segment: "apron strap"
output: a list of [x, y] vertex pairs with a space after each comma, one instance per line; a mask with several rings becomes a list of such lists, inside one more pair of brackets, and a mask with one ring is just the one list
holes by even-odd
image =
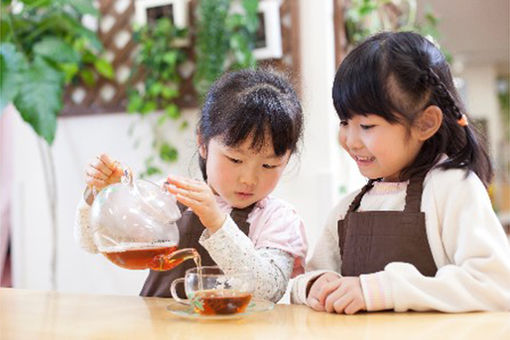
[[249, 224], [247, 220], [249, 215], [252, 211], [256, 204], [257, 203], [255, 203], [251, 205], [242, 209], [234, 208], [232, 210], [230, 214], [230, 215], [233, 220], [244, 234], [248, 235], [249, 231]]
[[375, 181], [378, 181], [378, 179], [374, 180], [370, 179], [366, 185], [362, 188], [360, 192], [354, 199], [351, 203], [348, 209], [348, 212], [352, 212], [356, 211], [359, 207], [360, 206], [361, 200], [365, 193], [370, 190], [373, 186]]
[[421, 203], [422, 197], [423, 183], [426, 173], [423, 174], [417, 175], [410, 178], [406, 193], [406, 199], [404, 211], [407, 212], [421, 212]]

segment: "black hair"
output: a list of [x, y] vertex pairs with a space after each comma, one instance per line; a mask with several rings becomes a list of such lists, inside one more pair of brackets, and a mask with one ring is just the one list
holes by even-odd
[[[272, 69], [247, 69], [234, 72], [226, 73], [215, 82], [207, 93], [198, 124], [197, 129], [201, 145], [207, 147], [211, 138], [220, 137], [222, 143], [230, 147], [234, 147], [245, 141], [248, 136], [252, 137], [252, 149], [259, 150], [264, 146], [267, 133], [271, 136], [273, 148], [276, 156], [283, 156], [289, 149], [293, 154], [297, 148], [297, 144], [302, 135], [303, 125], [303, 118], [302, 109], [296, 93], [285, 76]], [[206, 160], [199, 155], [199, 164], [204, 180], [207, 180], [206, 167]]]
[[488, 154], [479, 139], [477, 132], [470, 125], [462, 126], [457, 122], [467, 113], [455, 88], [448, 64], [444, 56], [434, 44], [420, 35], [412, 32], [383, 32], [370, 37], [355, 48], [348, 54], [336, 73], [332, 93], [335, 108], [340, 120], [348, 120], [354, 115], [376, 114], [393, 124], [399, 123], [410, 127], [425, 108], [431, 105], [437, 105], [443, 112], [443, 121], [438, 131], [424, 143], [418, 155], [411, 165], [402, 171], [400, 179], [407, 179], [413, 175], [425, 173], [437, 163], [443, 153], [450, 158], [438, 166], [443, 169], [460, 168], [474, 171], [487, 187], [492, 177], [493, 173]]

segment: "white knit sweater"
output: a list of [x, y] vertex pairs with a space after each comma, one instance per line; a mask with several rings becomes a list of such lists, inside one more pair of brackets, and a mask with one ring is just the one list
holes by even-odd
[[[426, 232], [434, 260], [438, 270], [435, 277], [424, 277], [412, 264], [399, 262], [389, 263], [383, 271], [360, 276], [364, 298], [369, 311], [392, 309], [396, 311], [414, 310], [418, 311], [433, 310], [448, 312], [458, 312], [492, 310], [510, 310], [510, 248], [508, 240], [498, 219], [493, 210], [486, 190], [479, 178], [472, 172], [466, 177], [466, 172], [458, 169], [446, 170], [434, 169], [427, 174], [424, 183], [421, 206], [426, 218]], [[297, 277], [294, 281], [291, 293], [291, 302], [302, 304], [306, 303], [306, 286], [310, 280], [325, 272], [341, 272], [341, 261], [338, 244], [337, 221], [344, 218], [349, 205], [359, 191], [347, 196], [333, 209], [306, 269], [306, 273]], [[395, 183], [378, 182], [362, 199], [359, 211], [389, 210], [400, 211], [404, 210], [407, 182]]]

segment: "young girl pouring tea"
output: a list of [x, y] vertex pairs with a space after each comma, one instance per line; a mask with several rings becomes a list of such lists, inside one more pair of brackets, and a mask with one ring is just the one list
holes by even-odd
[[[221, 268], [237, 268], [251, 271], [256, 282], [254, 295], [277, 302], [285, 292], [290, 275], [302, 273], [307, 247], [302, 219], [289, 204], [270, 195], [275, 188], [302, 134], [303, 115], [296, 93], [282, 76], [270, 70], [245, 70], [226, 74], [213, 85], [206, 97], [197, 129], [199, 149], [199, 163], [204, 181], [169, 175], [164, 187], [176, 196], [182, 207], [182, 218], [177, 222], [180, 236], [179, 248], [196, 248], [201, 257], [202, 265], [217, 265]], [[109, 184], [119, 182], [122, 172], [117, 162], [103, 154], [86, 168], [86, 183], [99, 190]], [[172, 281], [179, 277], [183, 277], [186, 270], [195, 265], [189, 260], [168, 272], [151, 271], [141, 291], [142, 296], [170, 296], [169, 288]], [[92, 197], [79, 205], [75, 234], [87, 251], [97, 252], [88, 222]]]
[[333, 210], [307, 267], [307, 273], [295, 279], [291, 295], [293, 303], [305, 303], [315, 310], [351, 314], [360, 311], [396, 310], [460, 312], [486, 310], [510, 310], [510, 248], [502, 227], [491, 206], [486, 187], [493, 175], [487, 154], [478, 141], [453, 84], [449, 68], [442, 53], [429, 41], [415, 33], [381, 33], [370, 38], [354, 49], [341, 64], [333, 84], [333, 101], [340, 120], [339, 140], [342, 146], [356, 162], [362, 175], [369, 179], [367, 185], [343, 199]]

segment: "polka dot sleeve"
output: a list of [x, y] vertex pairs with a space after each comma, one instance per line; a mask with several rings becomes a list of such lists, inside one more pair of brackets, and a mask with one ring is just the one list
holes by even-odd
[[90, 209], [91, 207], [82, 199], [79, 203], [77, 207], [75, 218], [74, 227], [74, 237], [78, 244], [85, 250], [91, 253], [97, 253], [98, 251], [93, 239], [90, 223], [89, 224]]
[[256, 249], [250, 239], [240, 230], [232, 219], [229, 216], [222, 227], [212, 235], [205, 229], [199, 241], [202, 246], [208, 251], [212, 259], [224, 270], [235, 270], [238, 268], [245, 268], [254, 274], [256, 285], [254, 295], [271, 301], [276, 302], [284, 295], [294, 264], [294, 256], [280, 249], [263, 247]]

